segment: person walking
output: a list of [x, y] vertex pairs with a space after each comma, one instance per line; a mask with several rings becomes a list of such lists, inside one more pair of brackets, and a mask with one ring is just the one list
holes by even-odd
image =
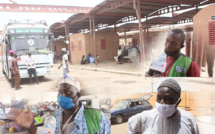
[[67, 73], [69, 73], [69, 68], [68, 57], [66, 48], [62, 48], [62, 62], [60, 66], [59, 65], [58, 69], [62, 68], [60, 67], [63, 66], [63, 77], [66, 78], [71, 79], [69, 80], [77, 81], [73, 78], [68, 76]]
[[32, 73], [34, 76], [35, 81], [38, 85], [39, 84], [38, 77], [37, 78], [35, 63], [36, 65], [35, 59], [36, 58], [32, 57], [31, 53], [28, 53], [28, 57], [26, 59], [26, 64], [29, 76], [31, 84], [33, 84], [32, 77]]

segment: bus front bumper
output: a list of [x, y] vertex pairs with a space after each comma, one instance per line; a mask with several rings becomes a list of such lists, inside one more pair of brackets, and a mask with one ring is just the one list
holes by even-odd
[[[41, 76], [43, 76], [51, 74], [55, 71], [54, 70], [53, 68], [48, 68], [44, 67], [42, 68], [36, 68], [36, 72], [38, 77]], [[29, 76], [27, 68], [25, 69], [20, 69], [20, 77], [23, 78], [29, 78]]]

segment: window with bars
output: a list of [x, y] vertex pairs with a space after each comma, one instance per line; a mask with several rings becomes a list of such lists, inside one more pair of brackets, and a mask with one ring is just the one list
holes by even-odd
[[215, 45], [215, 21], [211, 22], [209, 22], [209, 45]]

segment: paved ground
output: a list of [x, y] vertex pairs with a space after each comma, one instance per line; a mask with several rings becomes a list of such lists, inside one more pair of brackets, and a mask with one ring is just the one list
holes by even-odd
[[[155, 78], [153, 79], [138, 75], [125, 69], [121, 69], [120, 71], [124, 71], [124, 73], [120, 72], [116, 72], [119, 70], [113, 69], [119, 64], [115, 64], [114, 68], [108, 68], [104, 71], [104, 67], [100, 67], [99, 70], [94, 68], [94, 65], [80, 66], [75, 65], [71, 65], [70, 71], [69, 75], [75, 77], [81, 84], [83, 94], [111, 94], [112, 99], [116, 98], [120, 95], [130, 95], [138, 93], [147, 93], [152, 91], [156, 91], [157, 87], [164, 78]], [[3, 74], [0, 74], [0, 94], [1, 92], [0, 99], [2, 101], [8, 100], [9, 103], [12, 96], [15, 94], [17, 99], [21, 98], [26, 97], [30, 98], [34, 100], [56, 100], [57, 88], [58, 83], [62, 78], [62, 70], [58, 70], [57, 67], [59, 65], [54, 65], [54, 73], [45, 77], [44, 79], [40, 79], [40, 85], [29, 85], [29, 80], [27, 79], [22, 80], [21, 85], [23, 88], [20, 90], [16, 91], [10, 87], [9, 83]], [[192, 92], [215, 92], [215, 80], [207, 78], [177, 78], [177, 79], [181, 85], [183, 90], [188, 90]], [[119, 133], [127, 133], [126, 128], [126, 122], [120, 125], [112, 125], [112, 133], [118, 134]], [[203, 122], [203, 123], [199, 121], [200, 129], [202, 133], [204, 130], [208, 132], [213, 132], [211, 125]], [[92, 70], [85, 69], [89, 67], [87, 66], [92, 66], [93, 68]], [[128, 68], [127, 64], [123, 64], [124, 68]], [[215, 99], [213, 96], [209, 98]], [[138, 73], [138, 71], [135, 72]]]
[[[133, 74], [142, 75], [144, 76], [146, 71], [148, 71], [152, 60], [152, 58], [148, 59], [144, 64], [143, 62], [141, 63], [140, 64], [139, 59], [138, 57], [136, 58], [132, 58], [134, 62], [133, 63], [129, 63], [119, 64], [113, 61], [103, 62], [98, 62], [98, 65], [90, 64], [81, 65], [79, 64], [73, 64], [73, 67], [76, 68], [82, 68], [92, 70], [99, 70], [101, 69], [107, 71], [115, 71], [124, 73], [128, 73]], [[208, 77], [207, 68], [204, 68], [201, 72], [201, 77]], [[215, 76], [215, 66], [213, 70], [214, 74], [214, 78]]]

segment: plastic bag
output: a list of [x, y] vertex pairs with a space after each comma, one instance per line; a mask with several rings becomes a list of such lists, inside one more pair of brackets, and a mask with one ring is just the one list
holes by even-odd
[[44, 127], [51, 128], [55, 128], [56, 126], [56, 121], [55, 117], [51, 116], [50, 116], [46, 118], [44, 123]]

